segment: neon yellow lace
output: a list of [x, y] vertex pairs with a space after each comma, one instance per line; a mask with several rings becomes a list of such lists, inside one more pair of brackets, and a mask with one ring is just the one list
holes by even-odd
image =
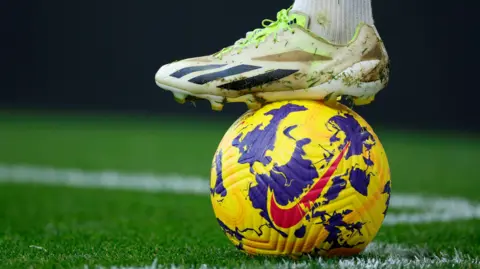
[[224, 54], [236, 49], [240, 53], [242, 49], [249, 45], [253, 43], [258, 47], [260, 43], [264, 41], [269, 35], [274, 34], [274, 42], [277, 42], [277, 37], [279, 30], [289, 30], [294, 31], [290, 23], [290, 19], [288, 15], [290, 9], [284, 9], [278, 12], [276, 21], [266, 19], [262, 21], [262, 26], [265, 28], [256, 29], [253, 31], [247, 33], [245, 38], [243, 38], [237, 41], [231, 46], [223, 49], [219, 52], [214, 55], [216, 57], [221, 59]]

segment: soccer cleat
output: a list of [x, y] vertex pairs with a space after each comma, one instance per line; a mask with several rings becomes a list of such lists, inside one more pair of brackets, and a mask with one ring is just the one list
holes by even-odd
[[247, 33], [246, 37], [238, 41], [233, 45], [209, 56], [186, 59], [166, 65], [160, 68], [155, 77], [158, 86], [172, 92], [178, 102], [183, 103], [190, 96], [211, 101], [213, 110], [221, 110], [225, 102], [244, 102], [251, 108], [256, 108], [265, 103], [286, 100], [336, 100], [343, 96], [350, 97], [357, 106], [370, 103], [378, 92], [386, 86], [389, 76], [389, 59], [385, 48], [374, 26], [362, 23], [358, 25], [355, 35], [348, 44], [342, 45], [334, 44], [308, 31], [309, 17], [303, 14], [292, 12], [288, 9], [280, 11], [277, 15], [277, 21], [263, 20], [263, 28]]

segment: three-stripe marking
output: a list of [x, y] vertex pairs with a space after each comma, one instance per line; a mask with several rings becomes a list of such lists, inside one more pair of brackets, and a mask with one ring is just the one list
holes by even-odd
[[225, 84], [219, 86], [219, 88], [238, 91], [246, 89], [250, 89], [254, 87], [260, 86], [268, 83], [276, 81], [289, 76], [299, 71], [297, 70], [276, 69], [256, 76], [235, 81]]
[[214, 69], [220, 68], [226, 65], [224, 64], [218, 64], [214, 65], [205, 65], [201, 66], [187, 67], [179, 70], [171, 74], [170, 76], [177, 78], [180, 78], [189, 74], [196, 72]]
[[193, 78], [189, 80], [189, 81], [193, 83], [202, 85], [215, 80], [224, 78], [230, 76], [239, 74], [247, 72], [261, 68], [261, 67], [257, 66], [247, 65], [238, 65], [224, 70], [208, 74], [201, 75]]
[[[282, 69], [275, 69], [256, 76], [241, 79], [218, 86], [220, 88], [238, 91], [252, 88], [276, 81], [289, 76], [299, 71], [298, 70]], [[244, 73], [262, 68], [261, 66], [245, 65], [239, 65], [221, 71], [200, 75], [190, 79], [189, 81], [199, 85], [203, 85], [209, 82]], [[226, 66], [225, 64], [221, 65], [208, 65], [183, 68], [170, 75], [173, 77], [180, 78], [189, 74], [202, 71], [217, 69]]]

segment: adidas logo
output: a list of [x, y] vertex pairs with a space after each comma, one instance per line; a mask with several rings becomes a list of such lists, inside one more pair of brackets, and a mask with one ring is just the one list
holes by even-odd
[[[218, 86], [219, 88], [238, 91], [252, 88], [276, 81], [291, 75], [299, 71], [300, 70], [274, 69], [266, 72], [262, 74], [237, 80]], [[263, 68], [259, 66], [247, 65], [237, 65], [224, 70], [201, 75], [195, 77], [190, 79], [189, 82], [201, 85], [217, 80], [236, 75]], [[224, 65], [208, 65], [191, 67], [187, 67], [179, 70], [170, 75], [171, 76], [177, 78], [181, 78], [189, 74], [202, 71], [218, 69], [227, 66], [223, 64]]]

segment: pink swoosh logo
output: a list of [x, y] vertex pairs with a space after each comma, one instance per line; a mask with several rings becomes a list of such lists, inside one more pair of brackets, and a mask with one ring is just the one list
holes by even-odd
[[289, 228], [294, 226], [300, 222], [306, 214], [308, 212], [302, 208], [302, 204], [305, 209], [311, 209], [312, 204], [321, 194], [323, 190], [337, 169], [339, 164], [343, 158], [346, 152], [349, 147], [350, 143], [347, 144], [337, 157], [332, 164], [321, 178], [321, 179], [314, 183], [310, 190], [301, 198], [301, 200], [291, 207], [286, 209], [279, 206], [276, 200], [274, 194], [270, 202], [270, 212], [271, 218], [273, 222], [277, 227], [284, 228]]

